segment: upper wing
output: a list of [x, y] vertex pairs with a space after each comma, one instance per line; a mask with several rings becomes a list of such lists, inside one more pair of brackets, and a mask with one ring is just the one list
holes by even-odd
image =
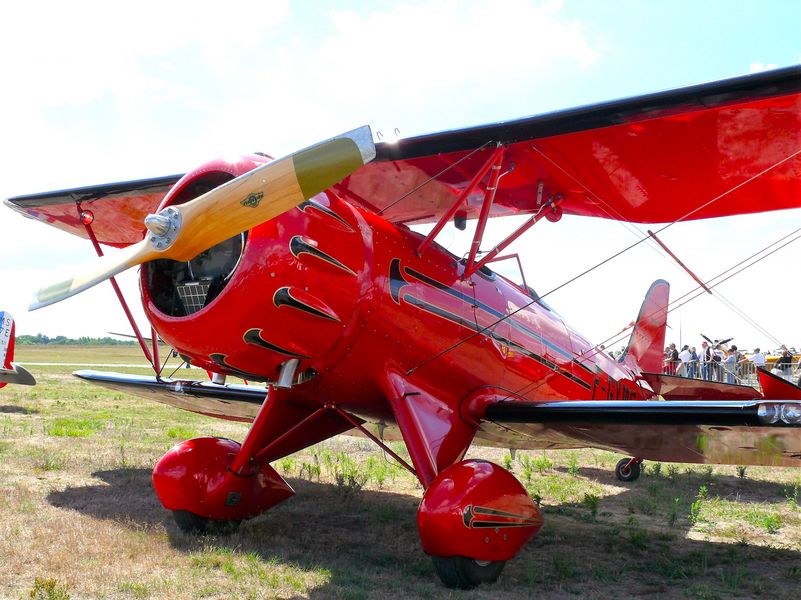
[[[537, 182], [543, 182], [545, 197], [561, 195], [563, 212], [637, 222], [671, 222], [680, 218], [696, 219], [787, 208], [801, 207], [801, 67], [790, 68], [495, 124], [416, 137], [377, 145], [378, 158], [336, 187], [336, 191], [395, 222], [420, 223], [436, 221], [458, 197], [498, 144], [505, 146], [504, 171], [513, 166], [513, 170], [501, 178], [490, 216], [537, 212]], [[477, 217], [482, 202], [484, 182], [468, 197], [465, 209], [466, 217]]]
[[[490, 217], [537, 212], [537, 184], [543, 183], [543, 197], [561, 195], [563, 212], [638, 222], [670, 222], [683, 217], [693, 219], [801, 207], [801, 67], [793, 67], [754, 75], [521, 119], [377, 144], [377, 158], [331, 190], [399, 224], [436, 222], [450, 207], [499, 144], [505, 147], [504, 171], [511, 170], [500, 179]], [[143, 218], [155, 209], [181, 175], [169, 176], [16, 197], [5, 202], [15, 210], [74, 234], [87, 237], [77, 206], [94, 213], [93, 231], [99, 242], [123, 248], [144, 238]], [[463, 217], [477, 217], [489, 176], [484, 178], [465, 202]]]
[[154, 212], [166, 194], [183, 175], [171, 175], [162, 177], [84, 187], [16, 197], [6, 200], [6, 204], [27, 217], [39, 220], [86, 239], [88, 235], [81, 221], [80, 211], [91, 211], [94, 218], [92, 228], [98, 242], [117, 247], [124, 247], [140, 241], [145, 235], [144, 217], [148, 214]]

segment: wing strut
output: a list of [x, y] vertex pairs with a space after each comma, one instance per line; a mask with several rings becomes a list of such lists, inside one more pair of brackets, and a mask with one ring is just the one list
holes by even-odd
[[514, 169], [514, 164], [505, 172], [501, 171], [505, 154], [505, 148], [499, 144], [448, 209], [442, 215], [428, 235], [419, 245], [417, 249], [418, 257], [425, 251], [450, 220], [454, 217], [489, 171], [493, 171], [486, 188], [478, 222], [463, 275], [464, 278], [470, 277], [487, 263], [506, 258], [497, 256], [507, 247], [541, 219], [544, 217], [553, 222], [558, 221], [562, 214], [559, 204], [564, 200], [562, 194], [548, 195], [547, 200], [543, 201], [544, 191], [544, 181], [538, 181], [536, 203], [539, 208], [535, 214], [480, 259], [476, 260], [493, 203], [500, 178]]
[[416, 471], [386, 444], [366, 428], [361, 422], [345, 411], [335, 405], [331, 405], [331, 409], [348, 421], [370, 439], [374, 442], [385, 452], [391, 456], [402, 466], [414, 476], [417, 477]]
[[484, 199], [468, 257], [463, 278], [469, 277], [477, 269], [474, 269], [476, 255], [479, 249], [483, 236], [492, 205], [494, 201], [500, 179], [504, 175], [511, 171], [513, 167], [502, 174], [501, 169], [505, 151], [503, 147], [499, 147], [497, 159], [491, 168], [492, 170], [488, 184], [485, 190]]
[[420, 256], [456, 213], [491, 168], [496, 164], [500, 165], [504, 152], [503, 147], [498, 146], [488, 159], [476, 173], [469, 183], [447, 211], [444, 213], [435, 226], [419, 246], [416, 253]]
[[[157, 336], [155, 330], [151, 327], [152, 354], [148, 347], [135, 321], [127, 303], [117, 282], [113, 275], [109, 280], [128, 320], [133, 330], [137, 340], [147, 360], [151, 365], [157, 377], [160, 376]], [[104, 254], [101, 248], [92, 228], [92, 224], [94, 220], [94, 215], [91, 210], [82, 210], [81, 201], [77, 199], [76, 204], [76, 208], [79, 214], [79, 220], [83, 225], [90, 240], [98, 256], [103, 258]]]
[[[500, 253], [541, 219], [544, 217], [554, 223], [560, 219], [562, 214], [559, 205], [563, 199], [562, 195], [558, 194], [554, 197], [549, 197], [545, 203], [541, 205], [540, 210], [499, 243], [476, 263], [470, 268], [466, 268], [464, 276], [469, 277], [484, 266], [486, 264], [503, 258], [496, 258]], [[539, 182], [538, 187], [538, 202], [541, 202], [543, 182]]]

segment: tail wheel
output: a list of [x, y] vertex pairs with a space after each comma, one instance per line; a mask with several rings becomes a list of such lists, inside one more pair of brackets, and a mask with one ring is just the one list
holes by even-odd
[[641, 463], [638, 461], [632, 461], [632, 459], [624, 458], [618, 462], [615, 468], [615, 474], [618, 480], [625, 482], [632, 482], [638, 479], [641, 473]]
[[483, 583], [495, 583], [507, 562], [503, 560], [495, 561], [481, 561], [462, 556], [456, 556], [444, 557], [432, 556], [433, 565], [437, 574], [447, 588], [472, 589]]
[[172, 510], [174, 519], [179, 529], [183, 532], [189, 534], [203, 534], [226, 535], [234, 533], [239, 527], [241, 520], [217, 520], [199, 516], [191, 512], [183, 510]]

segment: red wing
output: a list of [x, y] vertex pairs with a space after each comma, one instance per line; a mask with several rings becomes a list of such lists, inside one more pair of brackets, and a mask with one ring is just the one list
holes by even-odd
[[[542, 180], [546, 196], [563, 195], [563, 212], [637, 222], [671, 222], [683, 217], [694, 219], [799, 207], [801, 200], [801, 66], [486, 126], [433, 134], [377, 145], [378, 158], [335, 188], [342, 195], [384, 215], [392, 222], [434, 222], [449, 208], [499, 143], [506, 147], [504, 170], [515, 167], [500, 180], [491, 216], [537, 212], [537, 184]], [[467, 217], [477, 217], [487, 178], [467, 200]]]
[[183, 175], [172, 175], [162, 177], [63, 190], [11, 198], [6, 201], [9, 206], [28, 217], [42, 221], [72, 234], [88, 238], [86, 231], [80, 220], [78, 202], [82, 210], [91, 211], [94, 216], [92, 228], [99, 242], [117, 247], [125, 247], [141, 240], [145, 234], [144, 219], [147, 214], [154, 212], [166, 194]]
[[[752, 465], [801, 466], [801, 438], [795, 417], [801, 409], [798, 402], [789, 401], [783, 400], [675, 401], [591, 401], [535, 402], [503, 401], [488, 406], [478, 437], [491, 440], [494, 445], [519, 448], [564, 448], [589, 447], [610, 450], [649, 460], [675, 462]], [[753, 389], [752, 397], [760, 394]]]
[[[801, 66], [513, 121], [429, 135], [377, 145], [378, 158], [335, 187], [333, 191], [395, 222], [434, 223], [451, 205], [499, 143], [506, 147], [504, 170], [515, 167], [501, 179], [490, 216], [536, 213], [538, 181], [544, 183], [544, 197], [563, 195], [562, 210], [566, 213], [641, 222], [669, 222], [685, 216], [693, 219], [798, 207], [801, 201]], [[13, 198], [6, 201], [16, 211], [82, 237], [88, 237], [78, 217], [77, 201], [96, 216], [92, 227], [100, 243], [123, 247], [143, 239], [143, 221], [181, 176], [173, 176], [79, 188]], [[465, 217], [476, 217], [483, 200], [484, 180], [467, 199]]]

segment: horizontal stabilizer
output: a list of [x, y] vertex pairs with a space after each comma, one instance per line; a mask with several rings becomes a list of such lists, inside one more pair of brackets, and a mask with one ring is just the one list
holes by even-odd
[[801, 388], [787, 381], [783, 378], [768, 371], [762, 368], [758, 368], [758, 375], [761, 388], [766, 399], [774, 399], [787, 398], [797, 400], [801, 400]]
[[[730, 384], [720, 382], [694, 379], [662, 373], [642, 372], [641, 376], [647, 381], [656, 394], [660, 395], [666, 400], [692, 400], [702, 398], [706, 400], [749, 400], [761, 397], [760, 391], [750, 386]], [[785, 399], [794, 399], [789, 396]]]
[[32, 386], [36, 384], [36, 381], [33, 375], [23, 367], [12, 363], [11, 368], [9, 369], [0, 369], [0, 387], [4, 384], [11, 383], [15, 384]]

